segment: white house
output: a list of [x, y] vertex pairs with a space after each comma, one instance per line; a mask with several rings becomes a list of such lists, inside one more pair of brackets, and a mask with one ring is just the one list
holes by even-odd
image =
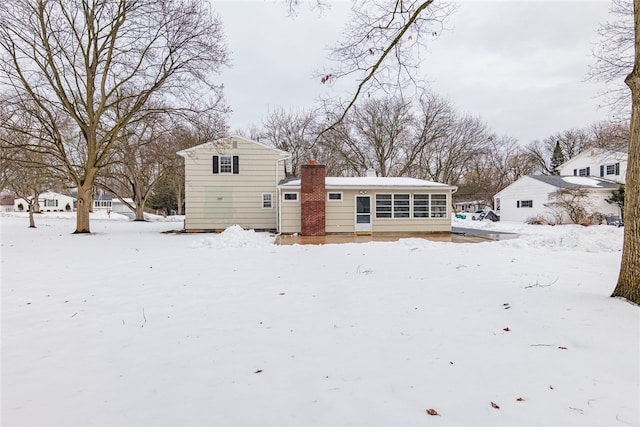
[[[619, 188], [618, 183], [602, 178], [590, 176], [563, 176], [530, 175], [522, 177], [496, 194], [494, 198], [495, 205], [500, 207], [501, 220], [524, 222], [528, 219], [537, 216], [553, 217], [554, 211], [545, 205], [549, 203], [549, 195], [558, 189], [576, 189], [581, 188], [587, 190], [589, 194], [589, 199], [587, 208], [588, 212], [596, 212], [612, 216], [619, 216], [619, 210], [616, 205], [607, 203], [605, 199], [611, 197], [613, 191]], [[568, 222], [567, 217], [563, 221]]]
[[[38, 198], [41, 213], [42, 212], [71, 212], [76, 210], [75, 204], [76, 198], [71, 196], [50, 191], [47, 191], [40, 194]], [[14, 199], [14, 211], [20, 212], [24, 211], [28, 211], [28, 203], [22, 198]]]
[[625, 177], [627, 168], [628, 154], [626, 150], [612, 150], [597, 148], [593, 148], [584, 151], [575, 156], [563, 164], [559, 168], [559, 174], [562, 176], [590, 176], [603, 178], [620, 183], [625, 183]]

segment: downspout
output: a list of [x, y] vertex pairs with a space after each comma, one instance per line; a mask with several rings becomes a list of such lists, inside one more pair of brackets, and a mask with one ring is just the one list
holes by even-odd
[[[280, 207], [280, 195], [281, 190], [278, 184], [278, 163], [281, 161], [291, 160], [290, 154], [289, 156], [276, 160], [275, 165], [275, 182], [276, 190], [275, 192], [276, 196], [276, 200], [274, 206], [276, 208], [277, 218], [277, 227], [276, 231], [279, 235], [281, 231], [281, 215], [282, 215]], [[286, 172], [285, 177], [286, 179]]]

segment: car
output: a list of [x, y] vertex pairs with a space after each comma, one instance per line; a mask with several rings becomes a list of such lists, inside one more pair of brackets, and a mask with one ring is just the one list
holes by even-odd
[[486, 212], [483, 210], [477, 210], [471, 215], [471, 219], [474, 220], [482, 220], [486, 216]]

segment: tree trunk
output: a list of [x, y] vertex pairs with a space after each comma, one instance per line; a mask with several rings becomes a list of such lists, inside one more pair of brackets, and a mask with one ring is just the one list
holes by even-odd
[[183, 209], [184, 203], [184, 199], [182, 193], [182, 191], [181, 190], [176, 193], [177, 209], [177, 215], [183, 215], [184, 213], [184, 207]]
[[85, 233], [90, 233], [90, 213], [92, 209], [93, 199], [93, 183], [78, 186], [78, 194], [76, 218], [76, 229], [74, 234]]
[[135, 210], [135, 221], [145, 221], [144, 216], [144, 203], [136, 203]]
[[29, 209], [29, 228], [36, 228], [34, 217], [34, 211], [33, 206], [30, 206]]
[[632, 112], [629, 144], [628, 149], [628, 162], [626, 176], [624, 214], [625, 221], [624, 230], [624, 240], [621, 266], [617, 284], [612, 296], [619, 296], [640, 305], [640, 0], [634, 0], [635, 53], [634, 69], [624, 81], [631, 88], [632, 100]]

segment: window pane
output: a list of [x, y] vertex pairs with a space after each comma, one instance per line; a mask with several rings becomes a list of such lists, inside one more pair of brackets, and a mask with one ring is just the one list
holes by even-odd
[[376, 197], [376, 218], [392, 218], [392, 194], [377, 194]]
[[431, 218], [442, 218], [446, 217], [447, 206], [446, 195], [444, 194], [432, 194], [431, 197]]
[[289, 201], [297, 201], [298, 197], [298, 193], [284, 193], [284, 200]]
[[328, 199], [334, 201], [338, 201], [342, 200], [342, 193], [328, 193]]
[[410, 212], [409, 205], [410, 201], [409, 200], [409, 194], [397, 194], [393, 196], [394, 206], [394, 218], [409, 218], [409, 210]]
[[272, 208], [272, 194], [263, 194], [263, 208]]
[[370, 214], [358, 214], [356, 217], [357, 223], [360, 224], [366, 224], [370, 223]]
[[219, 169], [220, 173], [232, 173], [232, 156], [220, 156], [219, 159], [220, 165]]
[[414, 194], [413, 210], [414, 210], [413, 216], [416, 218], [424, 218], [428, 217], [429, 201], [429, 194]]
[[356, 200], [356, 212], [359, 213], [370, 213], [371, 211], [370, 202], [370, 198], [368, 197], [357, 197]]

